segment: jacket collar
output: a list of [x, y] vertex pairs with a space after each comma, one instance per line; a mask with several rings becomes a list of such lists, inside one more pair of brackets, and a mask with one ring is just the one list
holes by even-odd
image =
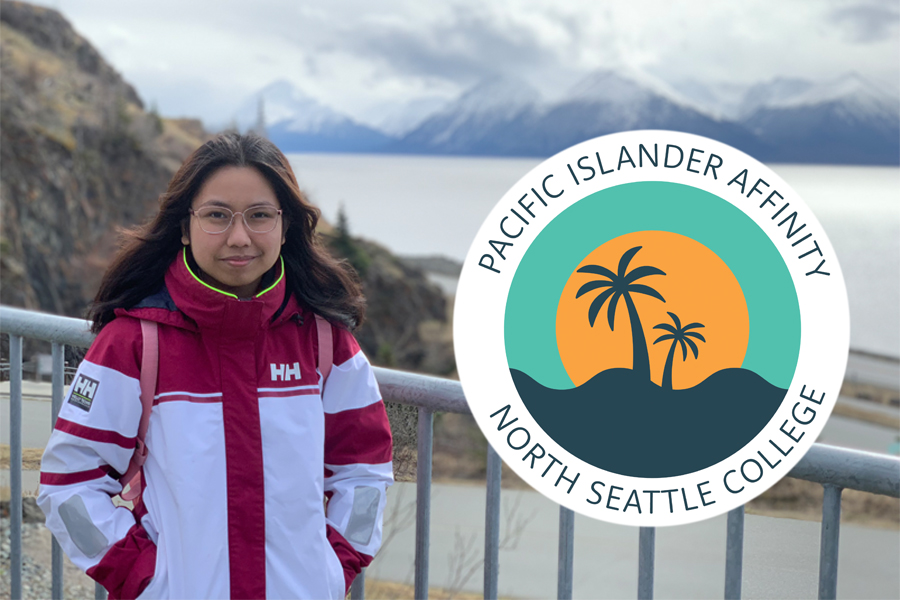
[[223, 338], [238, 338], [253, 337], [261, 330], [290, 318], [302, 312], [292, 294], [285, 302], [286, 286], [283, 258], [274, 268], [273, 276], [263, 280], [272, 279], [271, 283], [251, 299], [240, 299], [235, 295], [218, 289], [201, 280], [189, 266], [185, 248], [171, 264], [165, 276], [165, 287], [129, 310], [116, 310], [117, 314], [123, 314], [184, 328]]

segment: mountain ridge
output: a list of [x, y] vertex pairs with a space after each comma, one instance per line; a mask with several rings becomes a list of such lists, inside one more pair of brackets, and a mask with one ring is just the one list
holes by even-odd
[[[674, 85], [638, 71], [599, 69], [587, 74], [556, 101], [545, 101], [540, 91], [526, 82], [509, 76], [482, 79], [447, 103], [432, 102], [433, 110], [417, 112], [414, 128], [395, 126], [383, 131], [374, 126], [360, 125], [347, 115], [332, 111], [334, 122], [359, 125], [360, 129], [347, 125], [307, 137], [299, 150], [297, 144], [284, 142], [286, 151], [327, 152], [365, 152], [409, 154], [546, 157], [583, 140], [611, 133], [637, 129], [667, 129], [707, 136], [742, 150], [765, 162], [900, 165], [900, 99], [852, 71], [830, 81], [814, 82], [797, 78], [780, 78], [745, 86], [717, 86], [691, 82]], [[274, 141], [283, 140], [284, 120], [267, 126]], [[247, 114], [248, 100], [241, 109]]]

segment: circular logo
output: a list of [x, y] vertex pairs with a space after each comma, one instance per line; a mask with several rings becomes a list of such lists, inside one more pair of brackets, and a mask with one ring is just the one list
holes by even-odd
[[746, 503], [782, 478], [815, 442], [838, 396], [847, 360], [849, 325], [846, 291], [836, 256], [819, 223], [797, 194], [770, 169], [734, 148], [699, 136], [667, 131], [636, 131], [595, 138], [567, 149], [535, 167], [502, 198], [481, 227], [464, 264], [455, 302], [454, 334], [458, 372], [471, 410], [489, 442], [520, 477], [549, 498], [581, 514], [616, 523], [643, 526], [677, 525], [709, 518]]

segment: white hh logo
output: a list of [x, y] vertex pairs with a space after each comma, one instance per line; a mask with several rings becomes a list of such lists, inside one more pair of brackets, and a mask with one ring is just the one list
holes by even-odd
[[89, 378], [81, 376], [75, 386], [75, 392], [88, 398], [93, 399], [97, 386], [97, 382]]
[[301, 374], [299, 362], [296, 362], [291, 365], [270, 363], [271, 375], [272, 381], [291, 381], [291, 379], [297, 380], [301, 380]]

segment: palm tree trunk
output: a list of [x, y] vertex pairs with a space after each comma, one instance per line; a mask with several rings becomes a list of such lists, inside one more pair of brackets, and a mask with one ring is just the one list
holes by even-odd
[[629, 294], [627, 292], [623, 294], [630, 318], [633, 342], [633, 364], [632, 369], [636, 376], [642, 378], [650, 379], [650, 373], [649, 356], [646, 341], [637, 310]]
[[662, 384], [662, 389], [670, 391], [673, 389], [672, 379], [673, 361], [675, 349], [678, 343], [678, 340], [673, 340], [666, 360]]

